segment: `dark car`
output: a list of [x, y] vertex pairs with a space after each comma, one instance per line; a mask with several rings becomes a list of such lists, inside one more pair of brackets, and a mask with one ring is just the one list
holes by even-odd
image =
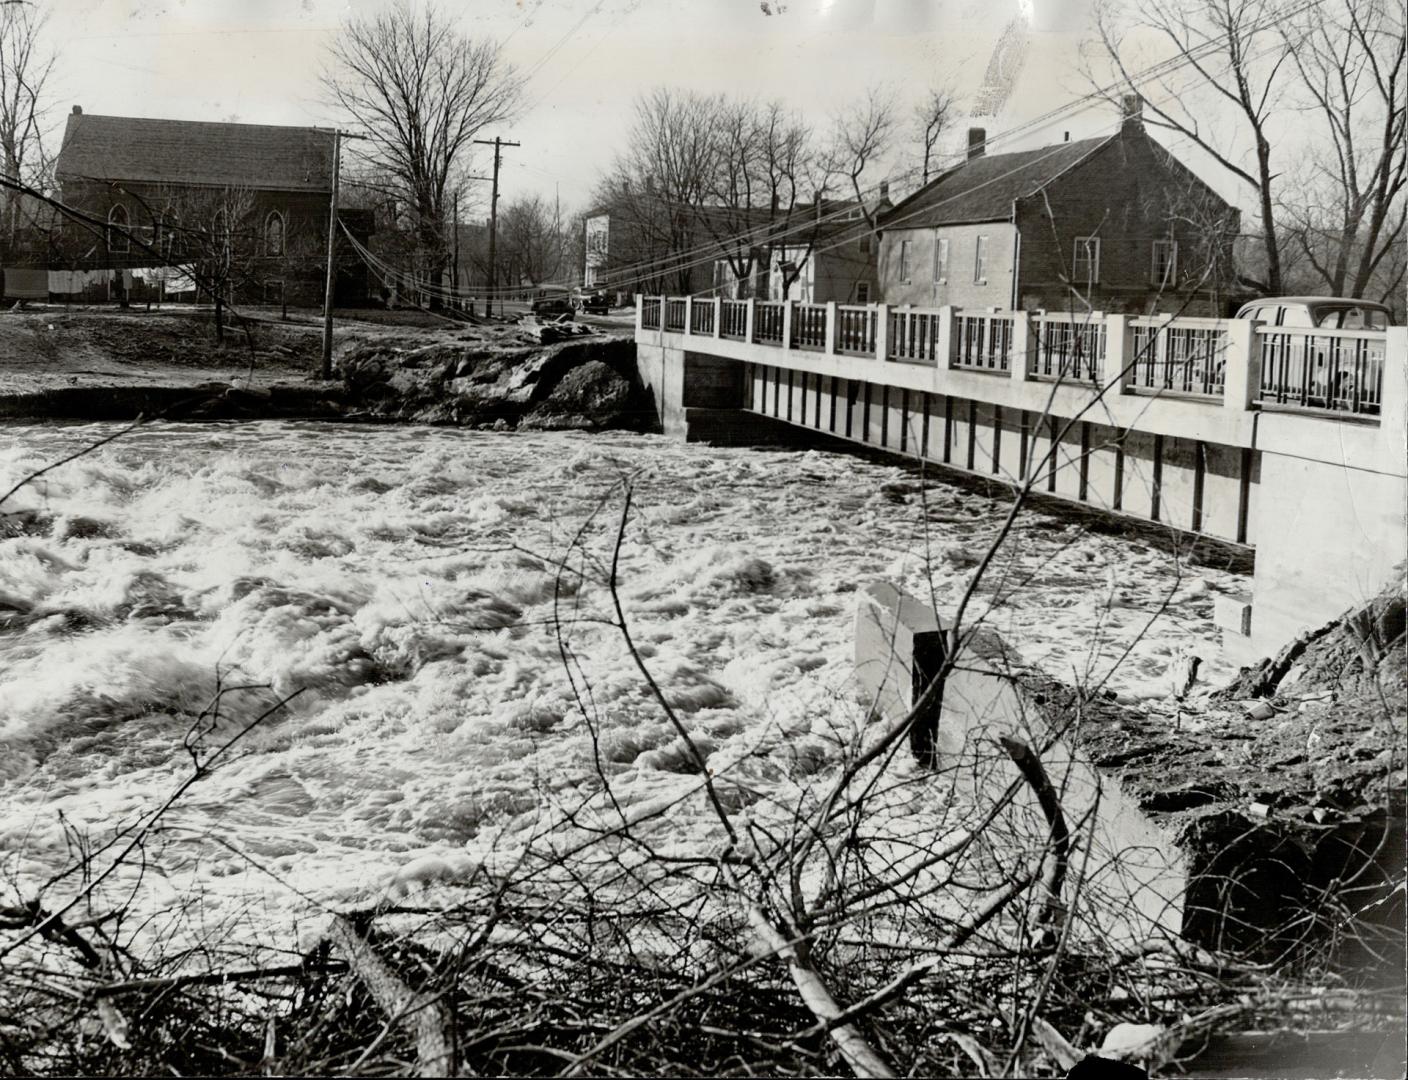
[[604, 315], [608, 313], [610, 305], [606, 294], [602, 292], [583, 292], [576, 299], [576, 303], [579, 310], [587, 313]]
[[537, 317], [557, 318], [563, 315], [572, 316], [574, 308], [572, 303], [568, 296], [543, 296], [531, 302], [531, 313]]

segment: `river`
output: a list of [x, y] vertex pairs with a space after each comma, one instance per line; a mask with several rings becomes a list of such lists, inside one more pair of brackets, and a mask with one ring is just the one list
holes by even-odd
[[[594, 753], [579, 701], [600, 721], [602, 765], [626, 802], [654, 800], [688, 780], [671, 728], [647, 692], [611, 619], [607, 590], [554, 570], [569, 550], [591, 555], [590, 574], [609, 567], [620, 518], [622, 478], [634, 479], [633, 508], [619, 549], [619, 590], [640, 651], [707, 753], [723, 760], [740, 747], [797, 758], [812, 745], [825, 769], [825, 732], [858, 714], [850, 664], [855, 585], [880, 576], [951, 606], [1010, 506], [898, 467], [831, 452], [719, 449], [630, 434], [522, 433], [260, 422], [240, 425], [149, 425], [47, 474], [5, 504], [0, 559], [0, 877], [23, 893], [159, 805], [212, 749], [283, 697], [298, 695], [255, 728], [169, 809], [138, 859], [111, 879], [149, 908], [207, 920], [245, 916], [284, 927], [310, 905], [376, 895], [418, 860], [443, 859], [531, 823], [543, 803], [594, 784]], [[975, 612], [1056, 678], [1107, 682], [1125, 698], [1167, 698], [1178, 651], [1199, 651], [1209, 683], [1227, 674], [1213, 655], [1212, 596], [1244, 585], [1233, 573], [1183, 567], [1148, 543], [1029, 513], [999, 558]], [[116, 429], [105, 424], [0, 428], [0, 488]], [[687, 846], [697, 823], [682, 818], [671, 823]]]

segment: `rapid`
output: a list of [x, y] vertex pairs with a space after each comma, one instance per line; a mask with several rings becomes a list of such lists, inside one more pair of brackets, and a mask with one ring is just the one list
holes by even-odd
[[[212, 747], [291, 694], [164, 814], [140, 858], [113, 877], [144, 910], [286, 928], [314, 906], [377, 896], [533, 826], [544, 806], [599, 790], [602, 771], [623, 804], [646, 804], [688, 784], [694, 767], [634, 666], [601, 581], [615, 553], [625, 477], [633, 479], [632, 507], [619, 543], [618, 591], [638, 650], [713, 766], [747, 753], [779, 764], [756, 782], [795, 785], [828, 768], [832, 725], [863, 712], [850, 670], [856, 585], [881, 576], [951, 609], [1011, 506], [903, 468], [832, 452], [721, 449], [632, 434], [496, 433], [416, 426], [372, 427], [258, 421], [239, 425], [149, 424], [38, 478], [0, 507], [0, 880], [23, 895], [163, 803]], [[974, 612], [1055, 678], [1105, 684], [1125, 699], [1167, 699], [1177, 656], [1198, 651], [1208, 683], [1228, 674], [1215, 658], [1212, 598], [1243, 583], [1232, 572], [1184, 566], [1143, 540], [1026, 512], [979, 592]], [[0, 490], [117, 429], [97, 424], [0, 428]], [[701, 842], [709, 823], [681, 811], [667, 821], [679, 846]], [[594, 744], [584, 709], [601, 728]]]

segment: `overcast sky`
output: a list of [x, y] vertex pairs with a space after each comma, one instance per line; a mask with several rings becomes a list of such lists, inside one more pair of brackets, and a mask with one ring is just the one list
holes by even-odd
[[[505, 152], [502, 188], [506, 200], [522, 193], [559, 194], [565, 210], [582, 207], [628, 128], [633, 95], [660, 83], [785, 99], [816, 122], [875, 82], [892, 87], [907, 108], [932, 81], [949, 81], [964, 95], [978, 88], [1003, 31], [1021, 13], [1032, 27], [1020, 79], [1004, 111], [977, 121], [993, 133], [1030, 120], [1090, 90], [1075, 64], [1088, 23], [1087, 0], [790, 0], [782, 15], [764, 16], [759, 0], [471, 0], [444, 8], [471, 34], [497, 37], [513, 65], [530, 75], [523, 117], [491, 132], [524, 144]], [[55, 138], [72, 103], [94, 113], [283, 124], [331, 124], [337, 116], [323, 101], [317, 78], [328, 42], [346, 16], [376, 11], [376, 0], [52, 0], [49, 32], [60, 56], [55, 82]], [[1020, 148], [1114, 130], [1118, 117], [1103, 103], [1075, 117], [1063, 118], [993, 150]]]

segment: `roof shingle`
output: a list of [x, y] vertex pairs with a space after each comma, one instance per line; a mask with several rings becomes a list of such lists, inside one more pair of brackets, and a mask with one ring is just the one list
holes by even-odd
[[332, 131], [303, 127], [170, 120], [71, 113], [55, 170], [60, 178], [248, 188], [260, 190], [330, 192]]
[[1011, 216], [1013, 200], [1032, 194], [1107, 141], [1110, 137], [1098, 137], [1025, 151], [980, 156], [951, 169], [901, 202], [880, 221], [881, 228], [918, 228], [1006, 220]]

